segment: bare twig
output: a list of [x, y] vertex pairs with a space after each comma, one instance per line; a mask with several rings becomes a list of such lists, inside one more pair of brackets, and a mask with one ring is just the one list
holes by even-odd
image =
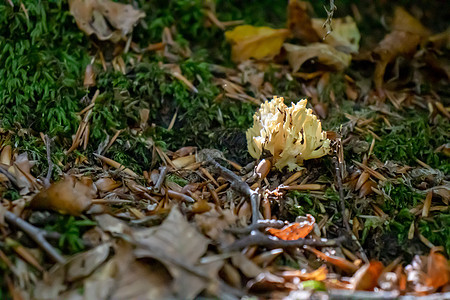
[[11, 183], [12, 185], [13, 183], [13, 185], [18, 187], [18, 183], [16, 179], [12, 174], [7, 171], [6, 167], [3, 167], [1, 164], [0, 167], [0, 173], [6, 176]]
[[259, 230], [267, 228], [274, 228], [279, 229], [285, 226], [287, 224], [286, 223], [280, 220], [260, 220], [256, 223], [252, 224], [249, 226], [242, 228], [230, 228], [225, 230], [227, 231], [234, 234], [249, 234], [253, 231], [255, 230]]
[[163, 184], [168, 171], [168, 167], [166, 166], [162, 166], [160, 169], [160, 175], [153, 189], [155, 192], [159, 192], [161, 188], [162, 184]]
[[344, 156], [341, 141], [341, 139], [339, 138], [336, 145], [336, 157], [333, 158], [335, 166], [336, 178], [340, 201], [342, 218], [343, 226], [347, 232], [352, 238], [352, 239], [356, 244], [358, 246], [361, 257], [365, 262], [369, 262], [364, 250], [356, 237], [350, 227], [348, 217], [346, 213], [344, 192], [343, 187], [342, 178], [344, 175]]
[[337, 9], [337, 7], [334, 3], [334, 0], [330, 0], [330, 7], [329, 11], [324, 5], [324, 8], [327, 14], [327, 18], [323, 25], [323, 28], [326, 28], [327, 31], [325, 37], [322, 38], [324, 39], [333, 31], [332, 24], [332, 19], [334, 15], [334, 13]]
[[24, 220], [20, 218], [10, 211], [6, 211], [4, 217], [7, 222], [16, 226], [22, 230], [27, 234], [55, 261], [59, 263], [65, 263], [65, 258], [60, 254], [57, 251], [52, 245], [47, 242], [46, 237], [51, 235], [44, 230], [38, 228], [30, 224]]
[[47, 159], [48, 163], [48, 169], [47, 174], [45, 179], [44, 184], [45, 187], [49, 187], [53, 169], [54, 165], [51, 158], [51, 139], [47, 136], [49, 135], [44, 135], [44, 140], [46, 148]]
[[302, 239], [294, 240], [281, 240], [274, 238], [268, 236], [259, 232], [255, 233], [247, 236], [235, 242], [229, 246], [224, 248], [224, 251], [235, 251], [240, 250], [249, 246], [257, 245], [266, 247], [271, 248], [281, 248], [302, 247], [306, 245], [310, 246], [319, 247], [331, 247], [338, 246], [348, 238], [345, 236], [341, 236], [335, 239], [331, 240]]
[[248, 184], [240, 179], [241, 178], [228, 169], [219, 164], [218, 162], [211, 158], [207, 161], [219, 172], [222, 177], [231, 182], [231, 187], [235, 190], [239, 192], [249, 198], [252, 208], [252, 224], [256, 224], [258, 222], [259, 214], [259, 200], [260, 196], [258, 192], [251, 190]]

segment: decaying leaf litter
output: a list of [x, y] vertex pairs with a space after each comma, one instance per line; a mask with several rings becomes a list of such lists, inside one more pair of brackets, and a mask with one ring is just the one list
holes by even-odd
[[[411, 112], [428, 114], [425, 122], [449, 127], [448, 95], [442, 89], [448, 86], [448, 63], [445, 59], [450, 39], [448, 32], [433, 32], [403, 7], [394, 8], [391, 15], [390, 31], [369, 50], [359, 50], [360, 33], [357, 24], [358, 8], [353, 6], [353, 16], [333, 17], [327, 20], [314, 17], [309, 2], [289, 1], [286, 27], [255, 26], [239, 21], [220, 22], [218, 8], [211, 4], [204, 6], [204, 30], [216, 29], [225, 31], [222, 38], [230, 44], [232, 65], [209, 64], [214, 76], [211, 81], [219, 90], [215, 102], [230, 100], [254, 105], [255, 114], [247, 132], [248, 152], [253, 157], [242, 166], [218, 150], [187, 145], [179, 149], [168, 149], [145, 133], [151, 125], [150, 109], [139, 109], [137, 123], [120, 130], [98, 145], [89, 154], [96, 104], [102, 93], [96, 74], [102, 69], [128, 74], [148, 55], [161, 55], [158, 68], [192, 95], [200, 92], [201, 80], [184, 75], [179, 61], [195, 55], [195, 50], [177, 40], [177, 29], [173, 26], [164, 28], [160, 42], [143, 45], [133, 39], [133, 30], [138, 30], [147, 14], [137, 6], [109, 1], [74, 1], [69, 2], [69, 10], [80, 30], [90, 36], [93, 53], [81, 82], [87, 89], [72, 140], [64, 150], [68, 159], [56, 161], [51, 156], [60, 140], [36, 133], [46, 151], [49, 166], [46, 174], [37, 173], [30, 153], [11, 143], [18, 128], [1, 128], [1, 244], [2, 291], [14, 299], [147, 299], [214, 297], [233, 299], [251, 295], [264, 298], [366, 297], [373, 291], [384, 297], [445, 293], [449, 290], [448, 199], [448, 130], [441, 129], [443, 143], [433, 150], [433, 157], [442, 157], [441, 166], [431, 165], [427, 155], [407, 157], [410, 161], [392, 160], [389, 151], [411, 156], [407, 143], [416, 143], [414, 135], [398, 146], [391, 135], [403, 132], [398, 124]], [[124, 133], [140, 136], [153, 154], [152, 162], [139, 172], [111, 158], [113, 147]], [[277, 95], [270, 77], [301, 87], [297, 98], [291, 98], [292, 91]], [[443, 238], [432, 240], [426, 222], [434, 222]], [[179, 118], [177, 109], [170, 118], [167, 129], [175, 131]], [[342, 97], [360, 107], [345, 112]], [[340, 88], [330, 88], [337, 77], [340, 81]], [[27, 4], [17, 8], [27, 15]], [[50, 180], [57, 169], [58, 180]], [[331, 129], [333, 118], [340, 123]], [[412, 249], [403, 250], [400, 242]], [[368, 63], [373, 72], [367, 75]], [[47, 226], [49, 222], [64, 224]]]

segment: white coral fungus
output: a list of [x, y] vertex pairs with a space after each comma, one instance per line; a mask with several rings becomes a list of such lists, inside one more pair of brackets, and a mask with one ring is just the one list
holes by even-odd
[[259, 159], [265, 149], [273, 155], [273, 164], [280, 170], [286, 166], [291, 170], [298, 168], [306, 160], [322, 157], [330, 152], [330, 142], [322, 128], [321, 123], [313, 113], [311, 109], [306, 108], [307, 100], [305, 99], [289, 107], [285, 106], [283, 98], [274, 96], [273, 100], [265, 102], [255, 114], [253, 118], [254, 124], [246, 133], [248, 145], [248, 150], [252, 157]]

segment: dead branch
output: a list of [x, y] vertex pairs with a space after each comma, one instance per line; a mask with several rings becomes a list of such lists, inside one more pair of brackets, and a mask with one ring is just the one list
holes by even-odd
[[226, 229], [226, 231], [235, 234], [249, 234], [253, 231], [255, 230], [259, 230], [267, 228], [274, 228], [279, 229], [285, 226], [286, 224], [285, 222], [278, 220], [258, 220], [257, 223], [252, 224], [249, 226], [242, 228], [232, 228]]
[[60, 254], [57, 251], [52, 245], [47, 242], [46, 237], [52, 236], [44, 230], [38, 228], [30, 224], [24, 220], [20, 218], [10, 211], [5, 211], [5, 220], [9, 223], [14, 225], [22, 230], [40, 246], [53, 260], [59, 263], [65, 263], [65, 258]]
[[252, 210], [252, 224], [256, 224], [258, 222], [259, 208], [259, 204], [260, 196], [258, 192], [252, 190], [246, 182], [242, 181], [240, 177], [228, 169], [219, 164], [217, 161], [210, 157], [207, 162], [212, 165], [215, 169], [222, 177], [231, 182], [231, 187], [235, 190], [239, 192], [250, 199]]
[[54, 165], [51, 158], [51, 139], [47, 136], [49, 135], [44, 135], [44, 140], [46, 148], [46, 152], [48, 164], [48, 169], [47, 174], [45, 179], [44, 184], [45, 187], [49, 187], [53, 169]]
[[270, 248], [281, 248], [302, 247], [306, 245], [310, 246], [319, 247], [333, 247], [338, 246], [348, 238], [345, 236], [341, 236], [335, 239], [330, 239], [328, 240], [324, 239], [320, 240], [312, 239], [285, 240], [281, 240], [271, 237], [259, 232], [257, 232], [234, 242], [234, 243], [228, 246], [223, 249], [226, 253], [227, 252], [240, 250], [249, 246], [257, 245], [258, 246], [262, 246]]
[[160, 175], [153, 189], [154, 191], [158, 193], [160, 191], [162, 184], [163, 184], [168, 171], [168, 167], [166, 166], [162, 166], [160, 169]]

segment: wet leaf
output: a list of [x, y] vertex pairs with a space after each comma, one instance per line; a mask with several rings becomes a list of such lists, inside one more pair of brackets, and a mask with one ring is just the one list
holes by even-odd
[[135, 8], [131, 5], [114, 2], [110, 0], [70, 0], [69, 3], [71, 13], [74, 17], [79, 28], [88, 35], [94, 34], [101, 40], [110, 40], [114, 42], [117, 42], [131, 32], [133, 28], [141, 18], [145, 17], [145, 13]]
[[276, 237], [283, 240], [296, 240], [301, 238], [305, 238], [313, 229], [314, 224], [315, 220], [313, 216], [307, 213], [307, 220], [299, 223], [294, 223], [286, 226], [280, 229], [271, 228], [267, 229], [267, 232]]
[[71, 176], [67, 176], [64, 180], [54, 183], [48, 188], [41, 191], [31, 200], [30, 207], [33, 209], [47, 209], [56, 211], [63, 214], [67, 214], [77, 216], [79, 215], [90, 206], [96, 193], [93, 187], [93, 184], [89, 185]]
[[305, 62], [313, 58], [317, 59], [317, 62], [330, 68], [334, 70], [341, 71], [348, 67], [351, 61], [351, 55], [341, 52], [337, 50], [333, 47], [329, 45], [320, 43], [314, 43], [306, 46], [302, 46], [290, 44], [285, 43], [284, 47], [287, 52], [288, 60], [293, 72], [297, 72]]
[[273, 29], [269, 27], [257, 27], [249, 25], [241, 25], [243, 26], [238, 26], [231, 31], [225, 32], [225, 36], [232, 46], [232, 60], [235, 62], [241, 62], [250, 58], [260, 59], [273, 57], [279, 53], [284, 41], [290, 34], [289, 30], [285, 29]]

